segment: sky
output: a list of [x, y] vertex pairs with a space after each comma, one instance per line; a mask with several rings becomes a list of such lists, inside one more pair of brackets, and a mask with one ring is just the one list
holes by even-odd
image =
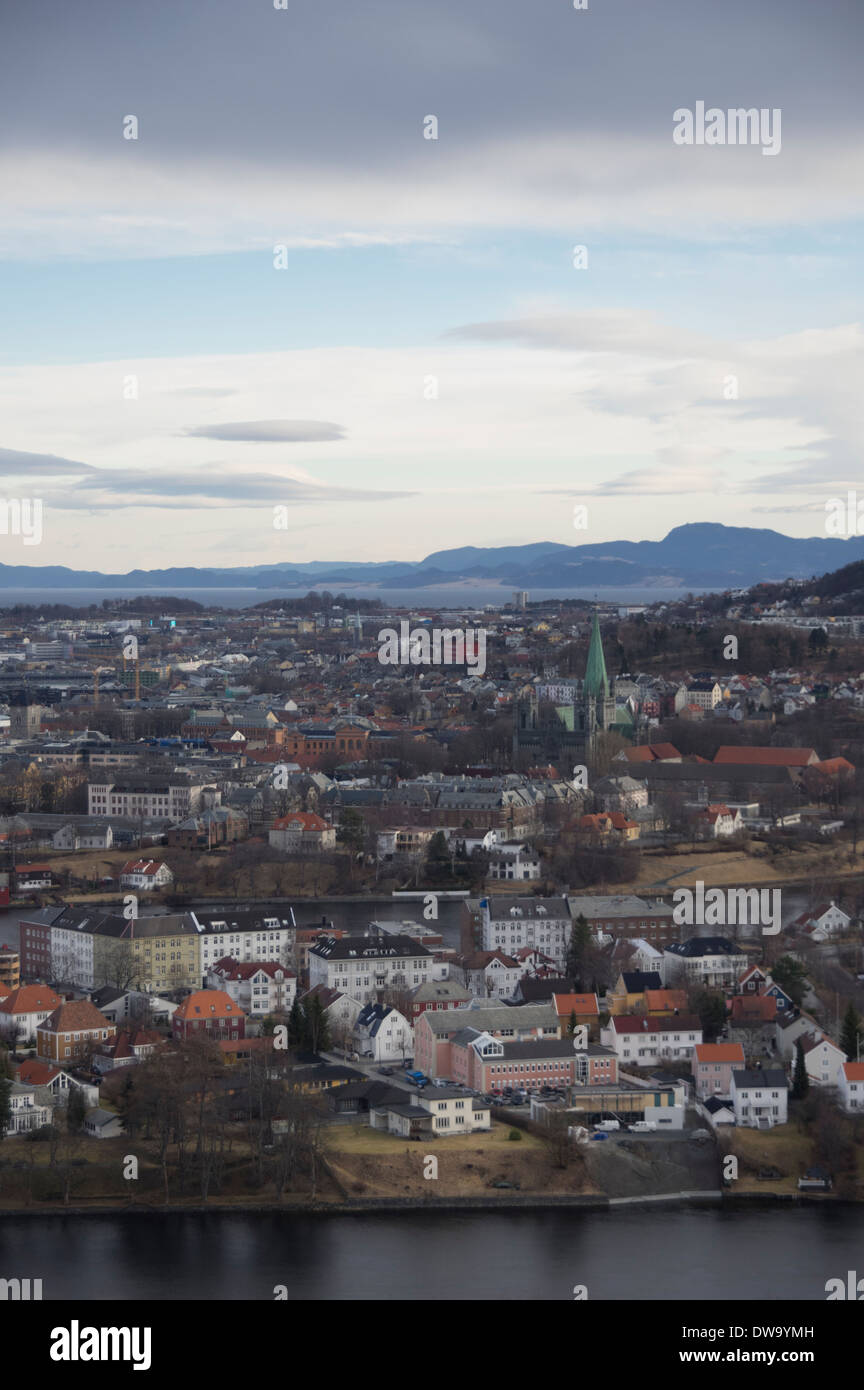
[[[824, 534], [827, 501], [856, 488], [861, 475], [862, 9], [857, 0], [591, 1], [578, 11], [571, 0], [283, 0], [90, 0], [84, 5], [2, 7], [0, 33], [0, 498], [42, 499], [41, 544], [0, 534], [0, 562], [126, 569], [336, 560], [415, 560], [444, 547], [657, 539], [686, 521], [717, 521], [804, 536]], [[678, 144], [676, 111], [721, 111], [764, 110], [774, 142]]]

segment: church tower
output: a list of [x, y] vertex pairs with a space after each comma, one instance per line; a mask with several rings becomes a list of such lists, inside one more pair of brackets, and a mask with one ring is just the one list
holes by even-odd
[[616, 709], [614, 697], [611, 693], [600, 631], [598, 614], [595, 609], [583, 687], [583, 705], [590, 744], [596, 733], [608, 730], [614, 722]]

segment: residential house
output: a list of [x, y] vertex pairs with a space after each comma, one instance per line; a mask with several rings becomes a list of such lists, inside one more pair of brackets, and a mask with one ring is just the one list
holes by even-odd
[[859, 1112], [864, 1112], [864, 1062], [846, 1061], [840, 1069], [837, 1080], [837, 1084], [840, 1102], [844, 1110], [850, 1113]]
[[38, 1129], [51, 1122], [52, 1108], [42, 1087], [17, 1081], [9, 1082], [9, 1114], [6, 1133], [12, 1136]]
[[733, 1070], [730, 1085], [730, 1095], [737, 1125], [757, 1129], [766, 1129], [787, 1123], [788, 1111], [788, 1083], [785, 1072], [780, 1069], [760, 1069]]
[[732, 1072], [745, 1069], [744, 1049], [740, 1043], [700, 1043], [694, 1047], [691, 1062], [697, 1099], [702, 1100], [714, 1095], [729, 1096]]
[[806, 1072], [811, 1082], [816, 1085], [833, 1087], [838, 1086], [840, 1074], [845, 1063], [845, 1054], [825, 1034], [815, 1037], [806, 1037], [802, 1039], [802, 1047], [804, 1055]]
[[401, 1061], [413, 1055], [413, 1030], [409, 1021], [397, 1008], [380, 1003], [369, 1002], [363, 1006], [355, 1022], [353, 1035], [354, 1049], [361, 1057], [368, 1057], [378, 1062]]
[[791, 924], [792, 929], [809, 936], [812, 940], [820, 942], [845, 935], [850, 929], [852, 920], [850, 915], [837, 906], [832, 899], [829, 903], [822, 903], [814, 909], [800, 914]]
[[120, 873], [120, 886], [124, 889], [133, 889], [137, 891], [153, 891], [170, 885], [173, 881], [173, 873], [165, 862], [151, 859], [128, 860], [122, 867]]
[[47, 985], [25, 985], [11, 992], [0, 1001], [0, 1035], [13, 1047], [19, 1043], [28, 1043], [36, 1037], [36, 1029], [61, 1003], [61, 997]]
[[627, 1015], [647, 1009], [645, 998], [646, 990], [656, 991], [662, 989], [662, 980], [659, 973], [652, 971], [647, 972], [627, 970], [620, 973], [615, 985], [607, 991], [606, 1000], [607, 1010], [613, 1015]]
[[175, 1039], [184, 1040], [197, 1036], [205, 1036], [215, 1041], [232, 1041], [245, 1038], [245, 1016], [239, 1005], [232, 1000], [225, 990], [218, 989], [197, 990], [185, 998], [174, 1014], [172, 1020], [172, 1032]]
[[75, 1061], [88, 1061], [98, 1045], [116, 1036], [116, 1029], [92, 1003], [83, 999], [60, 1003], [36, 1028], [37, 1054], [43, 1060], [67, 1065]]
[[208, 972], [205, 983], [209, 989], [224, 990], [247, 1016], [262, 1017], [276, 1013], [288, 1013], [298, 992], [296, 973], [273, 961], [239, 962], [229, 955], [214, 963]]
[[334, 848], [336, 844], [336, 829], [316, 813], [299, 811], [275, 819], [268, 833], [268, 839], [270, 846], [288, 853], [317, 853]]
[[693, 937], [683, 942], [673, 942], [664, 948], [663, 978], [666, 985], [675, 985], [679, 977], [689, 985], [700, 984], [710, 988], [731, 988], [748, 965], [747, 956], [736, 944], [726, 938], [718, 936]]
[[428, 1010], [435, 1011], [466, 1007], [479, 991], [467, 988], [455, 979], [450, 978], [443, 980], [428, 981], [411, 989], [408, 994], [409, 1002], [405, 1011], [408, 1019], [413, 1024], [420, 1015]]
[[601, 1029], [601, 1042], [614, 1050], [620, 1061], [643, 1067], [665, 1060], [689, 1059], [694, 1047], [703, 1041], [702, 1026], [697, 1016], [683, 1015], [660, 1018], [632, 1015], [611, 1017], [607, 1026]]

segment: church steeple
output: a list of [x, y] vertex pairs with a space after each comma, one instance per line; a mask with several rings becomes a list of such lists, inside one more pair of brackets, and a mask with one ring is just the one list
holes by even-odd
[[584, 693], [587, 698], [600, 698], [608, 701], [610, 692], [597, 611], [595, 610], [587, 660], [584, 688]]

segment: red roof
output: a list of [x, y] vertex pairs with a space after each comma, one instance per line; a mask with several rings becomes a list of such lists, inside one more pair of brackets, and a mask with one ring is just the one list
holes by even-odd
[[272, 824], [273, 829], [286, 829], [299, 824], [304, 833], [325, 831], [330, 828], [327, 822], [315, 813], [309, 812], [297, 812], [275, 819]]
[[174, 1013], [173, 1018], [185, 1021], [206, 1018], [219, 1018], [229, 1016], [233, 1018], [246, 1017], [240, 1008], [224, 990], [200, 990], [192, 993], [183, 1001]]
[[713, 1044], [702, 1044], [695, 1045], [694, 1051], [698, 1062], [708, 1063], [739, 1062], [744, 1063], [745, 1059], [743, 1046], [739, 1043]]
[[813, 748], [775, 747], [720, 746], [715, 754], [714, 763], [761, 766], [804, 767], [816, 760], [816, 752]]
[[596, 994], [563, 993], [565, 994], [553, 994], [553, 1003], [560, 1018], [574, 1013], [578, 1015], [598, 1015], [599, 1008]]
[[54, 1010], [62, 1003], [61, 997], [47, 985], [25, 985], [14, 991], [0, 1002], [0, 1011], [7, 1014], [23, 1014]]
[[698, 1017], [689, 1015], [677, 1015], [657, 1017], [631, 1016], [612, 1016], [610, 1023], [616, 1033], [627, 1034], [675, 1031], [701, 1031], [702, 1025]]

